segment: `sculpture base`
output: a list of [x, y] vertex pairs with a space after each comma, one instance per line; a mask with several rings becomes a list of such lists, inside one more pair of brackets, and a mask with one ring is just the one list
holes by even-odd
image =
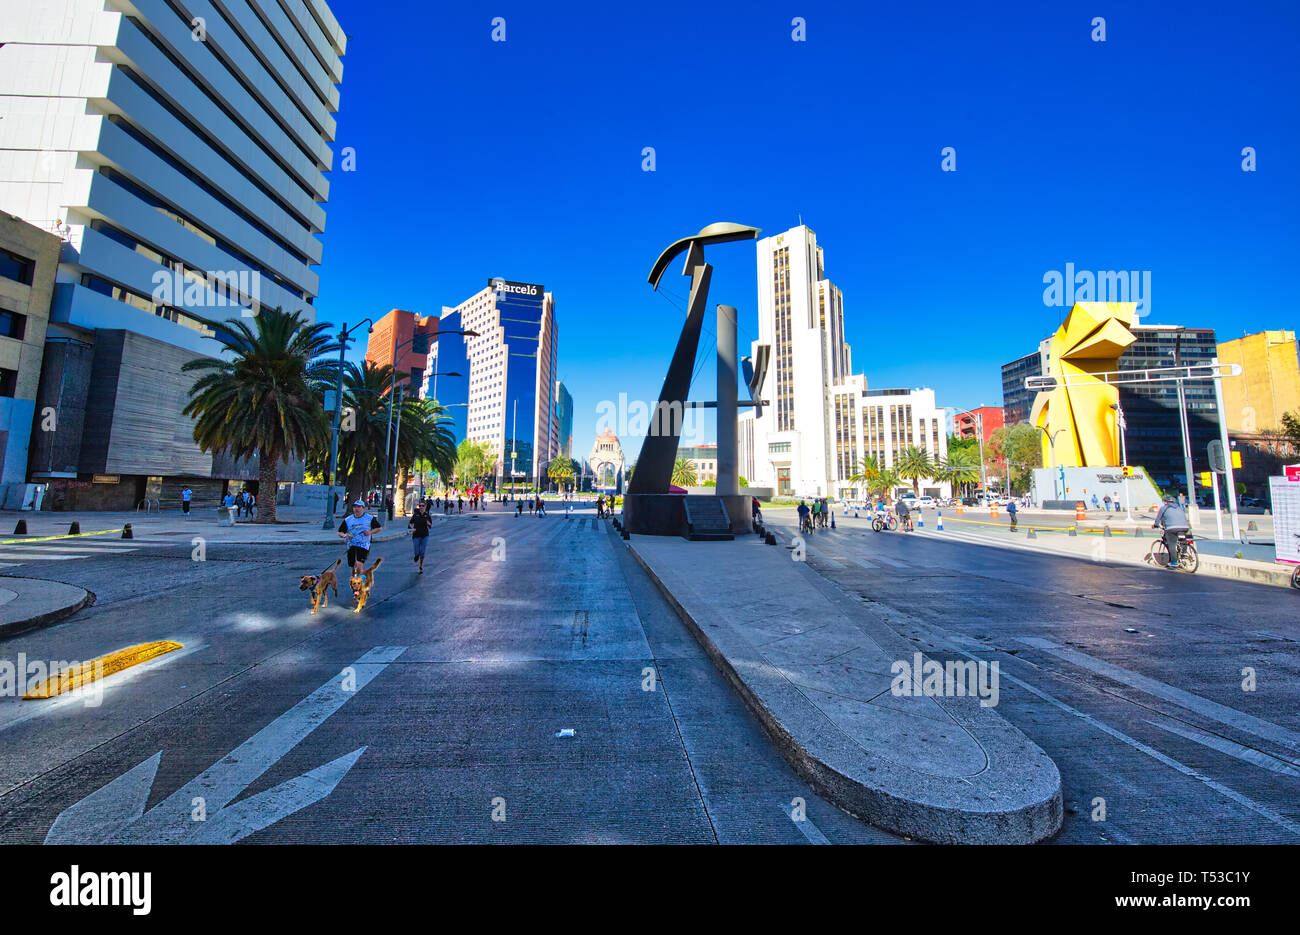
[[[667, 536], [681, 536], [687, 532], [687, 520], [684, 504], [685, 494], [626, 494], [623, 499], [622, 524], [632, 534]], [[752, 534], [750, 497], [744, 494], [721, 497], [725, 504], [732, 533], [738, 535]]]

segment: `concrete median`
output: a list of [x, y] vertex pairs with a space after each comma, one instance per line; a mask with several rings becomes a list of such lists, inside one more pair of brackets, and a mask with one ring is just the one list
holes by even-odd
[[944, 665], [925, 656], [866, 607], [851, 607], [825, 591], [835, 588], [784, 549], [771, 549], [754, 540], [697, 544], [655, 537], [636, 537], [628, 544], [634, 555], [801, 775], [838, 806], [886, 830], [935, 843], [1035, 843], [1053, 835], [1063, 822], [1061, 782], [1057, 767], [1045, 753], [995, 711], [997, 667], [991, 663], [993, 696], [924, 691], [920, 672], [944, 671]]

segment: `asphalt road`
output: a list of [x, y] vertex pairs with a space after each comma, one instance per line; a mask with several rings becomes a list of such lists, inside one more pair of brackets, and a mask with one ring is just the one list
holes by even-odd
[[[93, 841], [401, 842], [890, 843], [899, 841], [822, 801], [795, 775], [613, 533], [589, 508], [570, 519], [488, 514], [438, 518], [423, 576], [413, 572], [407, 539], [380, 544], [376, 594], [363, 614], [353, 615], [345, 578], [342, 599], [312, 618], [297, 580], [334, 562], [338, 548], [215, 545], [197, 562], [188, 544], [97, 551], [60, 561], [60, 542], [5, 573], [62, 580], [95, 591], [96, 604], [58, 626], [0, 642], [0, 659], [83, 660], [136, 643], [171, 638], [185, 648], [110, 678], [98, 707], [79, 697], [53, 703], [0, 699], [0, 842]], [[799, 806], [808, 820], [790, 820]]]
[[[1067, 815], [1056, 843], [1300, 843], [1300, 592], [1230, 580], [976, 544], [977, 538], [870, 531], [867, 521], [837, 516], [837, 530], [816, 532], [806, 539], [806, 558], [848, 601], [871, 607], [933, 658], [997, 661], [1002, 679], [998, 711], [1043, 748], [1061, 769]], [[769, 525], [794, 533], [794, 511], [768, 510]], [[1243, 687], [1253, 671], [1253, 688]]]
[[[406, 539], [376, 546], [384, 561], [371, 607], [355, 616], [348, 595], [312, 618], [297, 579], [333, 563], [336, 547], [210, 546], [198, 562], [188, 544], [104, 550], [58, 561], [58, 542], [4, 572], [66, 581], [95, 591], [97, 603], [58, 626], [0, 642], [0, 659], [81, 660], [150, 639], [174, 639], [185, 648], [106, 680], [101, 705], [87, 706], [94, 693], [49, 703], [0, 698], [0, 842], [95, 841], [397, 842], [898, 843], [823, 801], [796, 776], [610, 530], [587, 510], [569, 519], [489, 514], [438, 519], [424, 575], [413, 573]], [[998, 661], [1001, 675], [999, 710], [1055, 758], [1064, 779], [1067, 817], [1058, 843], [1295, 842], [1300, 839], [1299, 595], [1276, 588], [867, 530], [851, 521], [808, 539], [809, 559], [837, 601], [887, 616], [926, 653]], [[1241, 688], [1245, 668], [1255, 671], [1254, 691]], [[808, 821], [789, 820], [801, 799]]]

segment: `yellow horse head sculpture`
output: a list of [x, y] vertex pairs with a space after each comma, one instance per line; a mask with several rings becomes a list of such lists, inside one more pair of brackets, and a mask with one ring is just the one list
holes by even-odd
[[1034, 402], [1029, 421], [1045, 431], [1042, 441], [1044, 463], [1072, 467], [1098, 467], [1119, 465], [1120, 455], [1116, 411], [1110, 407], [1118, 402], [1118, 387], [1095, 375], [1118, 371], [1119, 357], [1137, 340], [1131, 331], [1138, 303], [1082, 302], [1075, 304], [1051, 342], [1047, 375], [1063, 379], [1053, 389], [1040, 392]]

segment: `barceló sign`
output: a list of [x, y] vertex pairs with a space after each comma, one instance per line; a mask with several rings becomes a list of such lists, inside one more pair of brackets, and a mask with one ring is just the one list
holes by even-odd
[[1284, 475], [1288, 481], [1295, 482], [1300, 482], [1300, 464], [1295, 465], [1289, 465], [1284, 467]]

